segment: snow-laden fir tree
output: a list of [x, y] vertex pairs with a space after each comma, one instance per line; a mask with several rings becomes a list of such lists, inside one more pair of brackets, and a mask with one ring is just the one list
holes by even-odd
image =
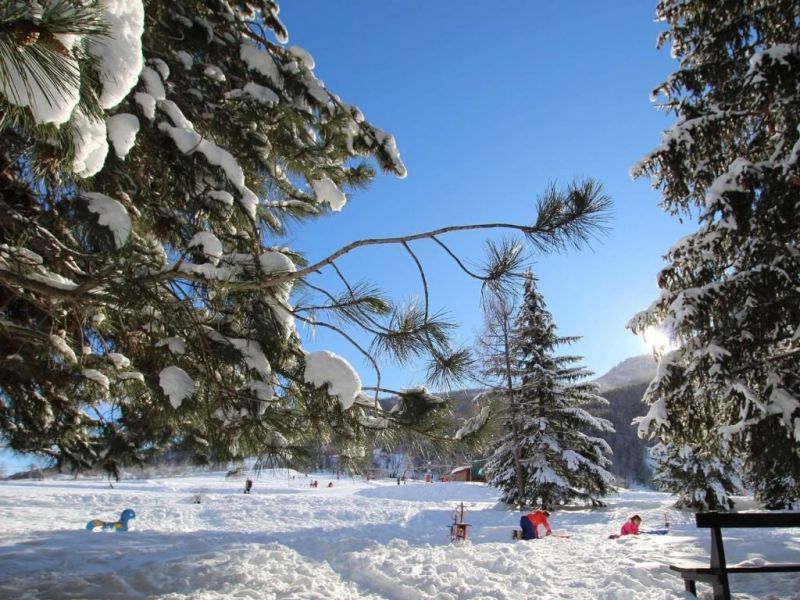
[[[375, 165], [402, 178], [406, 173], [392, 136], [372, 125], [359, 110], [329, 91], [315, 75], [315, 61], [306, 50], [289, 44], [275, 3], [268, 0], [13, 0], [0, 6], [0, 436], [13, 450], [45, 454], [68, 466], [115, 465], [173, 448], [211, 461], [253, 455], [296, 460], [311, 443], [336, 443], [343, 456], [360, 457], [364, 439], [412, 431], [427, 435], [446, 422], [447, 406], [422, 388], [399, 392], [401, 400], [391, 412], [381, 409], [378, 355], [401, 362], [428, 357], [432, 382], [463, 373], [467, 355], [448, 342], [449, 323], [425, 303], [396, 306], [371, 284], [349, 281], [336, 259], [367, 245], [393, 243], [419, 266], [426, 299], [428, 281], [412, 247], [416, 239], [433, 238], [449, 253], [442, 237], [457, 227], [384, 240], [358, 240], [326, 257], [309, 261], [281, 237], [284, 224], [344, 210], [348, 191], [362, 187], [374, 177]], [[544, 197], [534, 224], [516, 227], [542, 249], [580, 242], [592, 233], [605, 205], [582, 189]], [[375, 367], [375, 385], [364, 390], [359, 376], [344, 359], [327, 351], [305, 353], [295, 330], [297, 320], [336, 331], [353, 341], [353, 329], [375, 339], [370, 351], [355, 344]], [[495, 265], [479, 278], [499, 282], [506, 274], [503, 265]], [[322, 271], [333, 273], [341, 285], [320, 284]]]
[[717, 452], [707, 457], [687, 446], [678, 447], [671, 445], [658, 444], [649, 451], [655, 462], [654, 484], [660, 489], [675, 495], [678, 499], [674, 506], [678, 508], [685, 508], [697, 511], [711, 511], [730, 510], [735, 506], [731, 496], [742, 493], [742, 483], [737, 473], [738, 462], [729, 458], [720, 457]]
[[697, 219], [698, 230], [678, 242], [666, 255], [667, 265], [657, 276], [661, 294], [651, 307], [632, 319], [630, 326], [639, 333], [649, 326], [660, 326], [674, 337], [678, 348], [646, 396], [652, 408], [643, 425], [646, 431], [669, 444], [724, 456], [723, 446], [742, 454], [745, 483], [770, 507], [786, 506], [800, 499], [800, 218], [800, 4], [794, 0], [663, 0], [658, 4], [657, 17], [668, 25], [658, 44], [672, 43], [672, 52], [680, 68], [653, 92], [665, 96], [664, 108], [676, 115], [676, 123], [663, 134], [661, 145], [634, 168], [634, 175], [648, 175], [662, 194], [663, 209], [681, 219]]
[[496, 298], [487, 305], [487, 328], [481, 342], [485, 380], [493, 386], [484, 396], [502, 409], [497, 413], [503, 421], [504, 431], [495, 444], [484, 469], [489, 483], [501, 489], [503, 501], [513, 505], [550, 507], [576, 500], [601, 505], [601, 499], [609, 493], [613, 479], [608, 471], [610, 448], [604, 440], [591, 434], [602, 431], [613, 431], [607, 420], [592, 416], [582, 407], [591, 402], [605, 402], [597, 394], [596, 387], [585, 379], [592, 373], [575, 364], [580, 357], [556, 354], [561, 347], [580, 338], [557, 336], [555, 325], [531, 273], [526, 272], [524, 290], [518, 310], [510, 310], [508, 298]]

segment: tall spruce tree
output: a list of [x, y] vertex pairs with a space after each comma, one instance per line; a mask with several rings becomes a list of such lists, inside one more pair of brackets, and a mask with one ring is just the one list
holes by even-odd
[[630, 326], [638, 332], [656, 324], [674, 336], [678, 347], [648, 391], [647, 400], [653, 407], [640, 426], [664, 442], [725, 461], [728, 452], [742, 455], [746, 483], [768, 507], [787, 506], [800, 499], [800, 218], [800, 5], [794, 0], [662, 0], [657, 6], [657, 17], [668, 25], [658, 44], [670, 43], [680, 68], [653, 92], [666, 96], [664, 108], [677, 116], [677, 122], [663, 134], [661, 145], [634, 168], [634, 175], [648, 175], [662, 194], [664, 210], [680, 218], [697, 219], [699, 229], [676, 244], [666, 255], [667, 265], [657, 276], [661, 294], [650, 308], [632, 319]]
[[609, 465], [610, 446], [601, 438], [591, 435], [589, 431], [613, 431], [609, 421], [591, 415], [581, 407], [589, 402], [602, 402], [594, 385], [585, 380], [591, 373], [582, 367], [574, 366], [580, 357], [555, 355], [560, 346], [575, 342], [580, 338], [557, 336], [555, 325], [531, 273], [527, 271], [520, 305], [514, 316], [503, 299], [490, 306], [488, 320], [492, 324], [484, 345], [484, 371], [488, 380], [496, 382], [490, 394], [505, 407], [501, 413], [506, 432], [497, 441], [484, 469], [488, 481], [501, 490], [503, 501], [513, 505], [527, 506], [540, 505], [550, 507], [576, 500], [602, 505], [601, 498], [608, 494], [613, 477], [604, 469]]
[[[399, 393], [401, 400], [392, 412], [383, 410], [376, 396], [381, 389], [377, 354], [394, 361], [429, 360], [431, 381], [439, 383], [464, 372], [467, 355], [448, 341], [449, 322], [426, 304], [397, 306], [371, 284], [349, 281], [336, 259], [367, 245], [394, 244], [419, 266], [426, 299], [428, 278], [412, 247], [415, 240], [431, 237], [450, 253], [441, 237], [463, 225], [388, 239], [358, 240], [325, 257], [310, 261], [281, 238], [284, 224], [344, 209], [347, 191], [364, 187], [374, 176], [375, 166], [401, 177], [406, 175], [393, 138], [370, 123], [358, 109], [327, 90], [315, 74], [315, 62], [307, 50], [287, 44], [287, 33], [271, 0], [20, 0], [0, 5], [0, 436], [14, 451], [47, 454], [62, 465], [81, 468], [104, 464], [110, 471], [150, 453], [176, 449], [205, 460], [227, 460], [253, 455], [296, 461], [313, 442], [338, 444], [344, 456], [360, 456], [365, 438], [434, 433], [446, 422], [447, 405], [421, 387]], [[534, 223], [518, 226], [541, 250], [580, 243], [594, 232], [606, 203], [588, 186], [544, 196]], [[363, 392], [359, 376], [345, 360], [329, 352], [305, 353], [295, 330], [296, 321], [316, 323], [353, 340], [353, 329], [375, 338], [371, 350], [355, 345], [375, 367], [375, 385]], [[498, 263], [473, 276], [498, 284], [507, 276], [507, 266]], [[342, 284], [334, 289], [320, 284], [319, 271], [333, 272]]]

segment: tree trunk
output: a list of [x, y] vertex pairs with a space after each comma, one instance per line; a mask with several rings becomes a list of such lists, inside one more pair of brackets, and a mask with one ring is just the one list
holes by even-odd
[[511, 360], [509, 349], [508, 322], [508, 314], [504, 312], [502, 326], [504, 342], [504, 354], [506, 370], [506, 381], [511, 420], [511, 430], [513, 442], [512, 447], [512, 453], [516, 475], [517, 491], [517, 504], [520, 511], [523, 507], [524, 501], [525, 479], [525, 472], [522, 466], [519, 451], [521, 444], [519, 425], [519, 409], [513, 387]]

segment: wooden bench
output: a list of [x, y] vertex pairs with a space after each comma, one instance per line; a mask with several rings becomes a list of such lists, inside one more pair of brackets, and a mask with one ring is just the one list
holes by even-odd
[[698, 528], [711, 528], [711, 555], [709, 568], [685, 567], [670, 564], [670, 569], [682, 574], [686, 590], [696, 596], [696, 581], [705, 582], [712, 585], [715, 600], [731, 600], [728, 574], [743, 574], [785, 572], [800, 572], [800, 563], [777, 563], [760, 566], [728, 567], [726, 562], [721, 531], [724, 528], [769, 528], [800, 527], [800, 513], [726, 513], [709, 512], [696, 514], [696, 524]]

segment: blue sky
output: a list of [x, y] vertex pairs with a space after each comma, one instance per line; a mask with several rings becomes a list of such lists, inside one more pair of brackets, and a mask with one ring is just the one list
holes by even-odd
[[[352, 194], [343, 212], [293, 229], [285, 242], [315, 260], [356, 239], [407, 234], [452, 224], [532, 221], [534, 200], [552, 180], [563, 185], [575, 177], [590, 176], [601, 182], [614, 202], [610, 233], [590, 249], [559, 255], [535, 255], [534, 272], [561, 334], [584, 336], [572, 350], [584, 357], [583, 364], [599, 375], [626, 358], [645, 352], [644, 344], [623, 327], [633, 314], [647, 307], [657, 296], [656, 278], [665, 251], [692, 228], [666, 215], [658, 206], [659, 196], [646, 179], [632, 181], [629, 168], [657, 145], [661, 131], [673, 121], [650, 102], [650, 91], [676, 67], [667, 49], [656, 50], [656, 39], [663, 26], [654, 22], [655, 2], [629, 1], [607, 2], [385, 2], [316, 0], [283, 4], [280, 16], [290, 32], [290, 42], [308, 50], [316, 59], [316, 73], [336, 95], [360, 107], [374, 124], [394, 134], [409, 175], [403, 180], [381, 175], [369, 189]], [[472, 343], [481, 325], [478, 287], [430, 242], [414, 245], [427, 267], [433, 308], [443, 309], [462, 324], [456, 337], [462, 343]], [[339, 263], [350, 278], [375, 281], [397, 299], [420, 297], [421, 288], [413, 263], [398, 247], [358, 250]], [[349, 345], [321, 332], [305, 341], [307, 349], [330, 349], [347, 357], [362, 374], [365, 384], [375, 383], [366, 365]], [[453, 248], [472, 262], [480, 259], [484, 233], [446, 237]], [[385, 367], [383, 384], [396, 389], [419, 383], [422, 373], [413, 367]]]

